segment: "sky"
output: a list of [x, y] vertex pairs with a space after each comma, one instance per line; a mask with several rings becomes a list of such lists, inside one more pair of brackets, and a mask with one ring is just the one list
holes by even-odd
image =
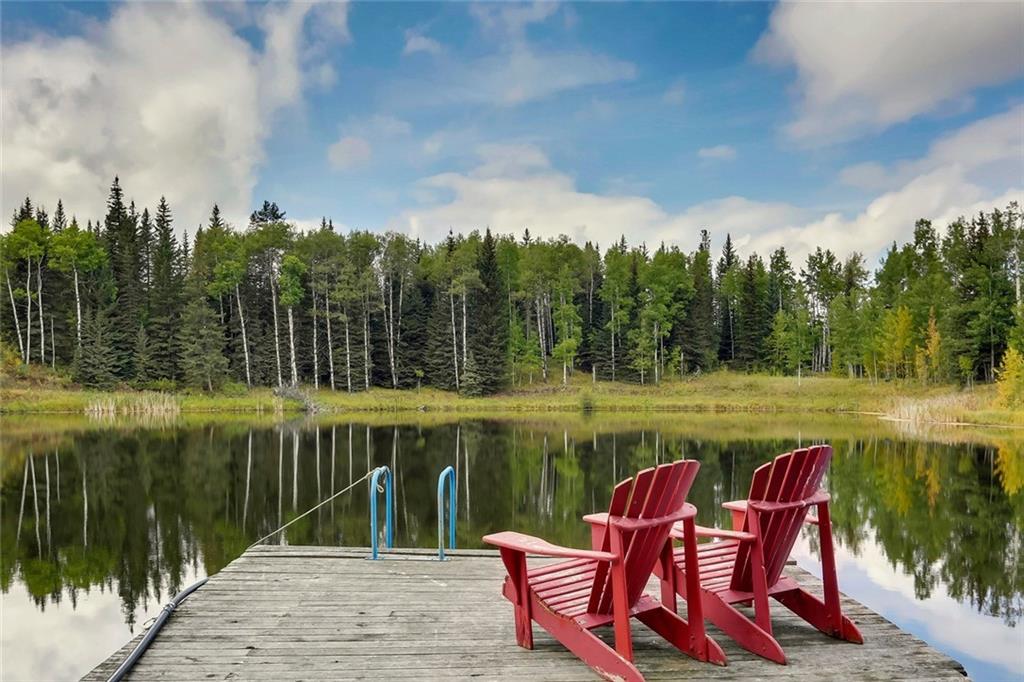
[[26, 195], [52, 212], [58, 198], [81, 220], [101, 218], [112, 177], [118, 175], [128, 197], [149, 208], [166, 195], [180, 233], [204, 222], [214, 202], [238, 228], [264, 199], [275, 201], [301, 229], [328, 217], [345, 229], [397, 230], [434, 242], [453, 229], [568, 237], [606, 247], [615, 240], [694, 249], [702, 228], [710, 230], [716, 251], [729, 232], [742, 254], [785, 246], [798, 260], [819, 244], [844, 256], [858, 250], [873, 264], [890, 243], [908, 239], [918, 218], [933, 219], [941, 229], [955, 217], [1024, 200], [1024, 3], [497, 3], [93, 3], [5, 2], [0, 6], [1, 208], [9, 216]]

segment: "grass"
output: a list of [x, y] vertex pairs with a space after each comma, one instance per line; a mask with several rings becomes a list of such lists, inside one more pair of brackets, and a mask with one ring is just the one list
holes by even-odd
[[79, 389], [63, 381], [6, 377], [0, 384], [0, 414], [83, 413], [97, 416], [128, 415], [166, 416], [181, 413], [227, 412], [269, 414], [300, 413], [311, 409], [317, 412], [450, 413], [481, 416], [508, 413], [544, 413], [765, 412], [866, 413], [904, 422], [1024, 426], [1024, 411], [993, 408], [992, 386], [965, 392], [951, 386], [925, 386], [911, 382], [873, 382], [828, 376], [798, 378], [743, 374], [723, 371], [692, 378], [667, 381], [655, 386], [615, 382], [591, 382], [588, 376], [579, 375], [566, 386], [556, 383], [537, 383], [488, 397], [468, 397], [436, 389], [404, 390], [373, 389], [351, 394], [341, 391], [304, 389], [282, 398], [269, 389], [233, 390], [223, 393], [160, 393], [140, 391], [99, 392]]

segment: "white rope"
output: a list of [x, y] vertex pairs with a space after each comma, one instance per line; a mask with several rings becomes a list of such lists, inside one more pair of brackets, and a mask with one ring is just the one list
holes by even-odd
[[362, 482], [370, 478], [377, 469], [375, 468], [370, 470], [362, 477], [355, 481], [347, 487], [331, 496], [292, 520], [256, 541], [247, 547], [245, 552], [285, 529], [296, 522], [345, 493], [349, 491]]

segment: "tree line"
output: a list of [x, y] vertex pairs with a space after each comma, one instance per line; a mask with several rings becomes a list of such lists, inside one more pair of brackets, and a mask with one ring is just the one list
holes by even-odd
[[12, 216], [11, 230], [0, 238], [0, 262], [7, 291], [0, 306], [0, 340], [21, 363], [59, 367], [84, 386], [217, 389], [229, 384], [283, 388], [303, 384], [343, 391], [430, 386], [477, 396], [538, 381], [568, 381], [576, 371], [601, 379], [652, 384], [721, 367], [797, 375], [828, 372], [877, 381], [910, 378], [928, 382], [993, 381], [1007, 348], [1024, 349], [1020, 280], [1024, 243], [1020, 208], [1015, 203], [952, 222], [941, 232], [926, 219], [916, 222], [912, 241], [890, 247], [873, 274], [860, 253], [843, 259], [819, 246], [798, 266], [782, 246], [764, 258], [754, 252], [742, 258], [728, 234], [716, 260], [707, 229], [693, 253], [662, 244], [652, 252], [645, 244], [577, 245], [565, 237], [546, 239], [472, 231], [431, 245], [398, 233], [338, 232], [326, 217], [317, 230], [298, 231], [275, 202], [264, 202], [242, 230], [226, 223], [215, 204], [205, 225], [178, 240], [169, 204], [162, 198], [152, 213], [128, 200], [115, 177], [103, 219], [80, 225], [58, 202], [53, 216], [27, 198]]

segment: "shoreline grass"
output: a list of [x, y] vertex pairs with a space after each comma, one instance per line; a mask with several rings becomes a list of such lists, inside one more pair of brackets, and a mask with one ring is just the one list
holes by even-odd
[[993, 408], [994, 388], [988, 385], [965, 391], [952, 386], [925, 386], [910, 382], [873, 383], [869, 381], [827, 376], [797, 378], [744, 374], [722, 371], [697, 377], [666, 381], [656, 387], [616, 382], [591, 382], [589, 377], [578, 376], [568, 385], [538, 383], [486, 397], [469, 397], [431, 388], [398, 390], [377, 388], [355, 393], [303, 387], [282, 397], [265, 388], [225, 393], [158, 393], [150, 391], [90, 391], [63, 385], [26, 385], [8, 381], [0, 386], [0, 414], [52, 414], [163, 415], [212, 412], [269, 414], [301, 413], [438, 412], [494, 414], [533, 412], [629, 412], [642, 413], [687, 412], [755, 412], [764, 413], [807, 412], [872, 415], [896, 421], [1012, 427], [1024, 427], [1024, 411]]

